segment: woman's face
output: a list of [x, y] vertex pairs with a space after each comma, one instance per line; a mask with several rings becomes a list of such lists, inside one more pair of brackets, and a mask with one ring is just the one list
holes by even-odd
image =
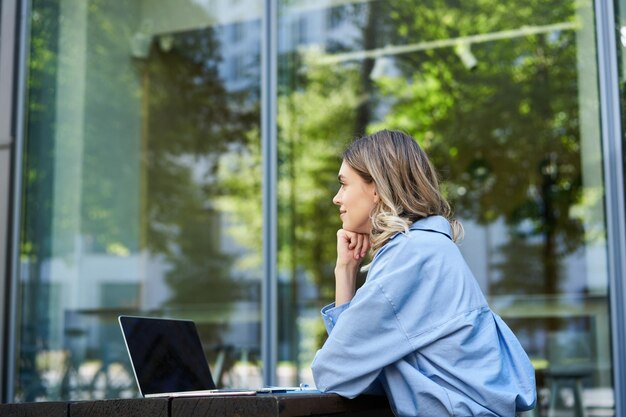
[[340, 184], [340, 189], [333, 199], [333, 203], [339, 206], [340, 216], [343, 223], [342, 228], [351, 231], [359, 233], [369, 234], [371, 230], [370, 214], [378, 201], [378, 196], [376, 192], [376, 187], [374, 183], [368, 183], [364, 180], [344, 161], [341, 166], [338, 176]]

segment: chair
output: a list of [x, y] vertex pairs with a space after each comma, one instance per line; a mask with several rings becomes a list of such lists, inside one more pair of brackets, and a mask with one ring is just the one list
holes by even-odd
[[550, 399], [548, 413], [548, 417], [554, 417], [559, 407], [563, 408], [565, 404], [561, 396], [562, 388], [570, 388], [573, 393], [574, 417], [587, 417], [583, 397], [583, 381], [592, 375], [594, 368], [590, 333], [586, 332], [569, 330], [567, 331], [559, 331], [548, 334], [548, 356], [549, 364], [545, 372], [546, 377], [550, 380]]

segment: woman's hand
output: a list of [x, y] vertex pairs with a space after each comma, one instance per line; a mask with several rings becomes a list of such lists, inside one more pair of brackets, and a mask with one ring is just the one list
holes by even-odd
[[336, 288], [335, 305], [338, 306], [350, 301], [353, 297], [355, 293], [356, 278], [360, 264], [367, 253], [370, 247], [369, 235], [349, 231], [341, 228], [337, 233], [337, 260], [335, 270]]
[[349, 231], [341, 228], [337, 233], [337, 266], [352, 266], [357, 269], [370, 248], [369, 235]]

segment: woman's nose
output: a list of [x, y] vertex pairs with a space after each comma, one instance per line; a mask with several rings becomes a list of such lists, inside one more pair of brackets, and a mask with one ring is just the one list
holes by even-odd
[[332, 201], [335, 205], [339, 205], [341, 204], [339, 198], [340, 191], [338, 191], [336, 195], [333, 197]]

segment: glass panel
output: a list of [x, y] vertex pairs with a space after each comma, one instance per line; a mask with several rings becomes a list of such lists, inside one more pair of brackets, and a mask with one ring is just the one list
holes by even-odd
[[261, 6], [255, 1], [231, 2], [147, 0], [115, 2], [100, 0], [34, 0], [32, 4], [24, 199], [21, 251], [18, 354], [15, 401], [128, 397], [138, 395], [116, 319], [120, 313], [194, 319], [197, 323], [218, 386], [260, 386], [261, 172], [259, 124]]
[[279, 150], [281, 317], [298, 317], [281, 323], [281, 382], [311, 381], [309, 364], [326, 335], [318, 310], [334, 298], [335, 232], [341, 225], [331, 199], [337, 188], [338, 155], [352, 137], [384, 128], [402, 129], [414, 136], [425, 148], [445, 180], [445, 192], [465, 226], [466, 239], [459, 245], [494, 310], [513, 328], [536, 367], [541, 411], [571, 413], [577, 406], [574, 395], [581, 386], [586, 408], [613, 414], [605, 227], [593, 7], [592, 1], [529, 1], [434, 2], [336, 1], [313, 2], [303, 1], [280, 1]]

